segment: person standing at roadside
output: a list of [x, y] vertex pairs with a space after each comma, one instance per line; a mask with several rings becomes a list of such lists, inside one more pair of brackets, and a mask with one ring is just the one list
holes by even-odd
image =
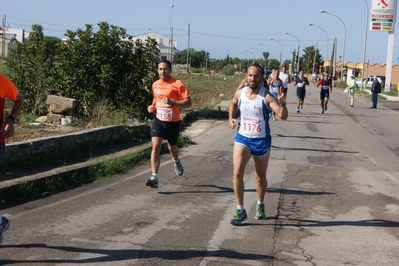
[[348, 89], [348, 93], [350, 98], [350, 107], [354, 107], [354, 95], [355, 87], [357, 86], [356, 84], [356, 80], [354, 75], [351, 75], [351, 80], [349, 81], [347, 89]]
[[322, 110], [321, 112], [323, 115], [326, 110], [327, 112], [327, 106], [329, 99], [330, 93], [332, 93], [332, 88], [331, 79], [329, 79], [327, 73], [325, 73], [322, 75], [322, 79], [319, 81], [318, 86], [320, 89], [320, 94], [321, 106]]
[[312, 81], [314, 86], [316, 86], [317, 82], [317, 75], [315, 70], [312, 75]]
[[283, 84], [283, 93], [285, 97], [287, 96], [288, 88], [288, 84], [292, 83], [291, 82], [291, 78], [290, 75], [287, 71], [286, 67], [284, 65], [281, 69], [281, 72], [279, 74], [279, 78], [282, 80]]
[[151, 162], [152, 176], [145, 182], [146, 186], [150, 186], [152, 188], [158, 188], [158, 174], [160, 166], [160, 153], [163, 140], [167, 140], [168, 148], [172, 156], [172, 160], [174, 164], [175, 172], [178, 175], [182, 175], [184, 170], [179, 158], [179, 150], [177, 146], [177, 142], [180, 132], [180, 108], [185, 107], [190, 107], [192, 103], [190, 95], [183, 82], [171, 76], [172, 70], [171, 62], [167, 60], [161, 60], [158, 65], [158, 75], [161, 78], [152, 84], [152, 89], [154, 98], [152, 104], [148, 106], [148, 113], [154, 113], [155, 116], [152, 121], [151, 134], [152, 145]]
[[[0, 159], [2, 159], [5, 152], [5, 139], [14, 136], [14, 125], [17, 121], [17, 118], [22, 108], [24, 100], [23, 98], [11, 80], [1, 75], [0, 76], [0, 121], [2, 121], [0, 128]], [[0, 245], [3, 240], [3, 234], [8, 228], [10, 224], [10, 220], [0, 214]], [[7, 98], [13, 102], [9, 115], [5, 119], [4, 117], [5, 99]]]
[[309, 85], [309, 81], [308, 80], [303, 74], [304, 74], [303, 71], [300, 71], [296, 77], [295, 77], [293, 85], [296, 86], [297, 86], [296, 95], [297, 93], [297, 113], [300, 113], [300, 109], [303, 109], [303, 105], [306, 93], [306, 86]]
[[374, 76], [374, 80], [371, 87], [372, 97], [372, 107], [369, 108], [377, 108], [378, 94], [381, 93], [381, 83], [378, 81], [377, 76]]
[[[287, 119], [288, 115], [288, 111], [286, 105], [286, 99], [284, 94], [280, 94], [277, 99], [267, 92], [267, 89], [261, 84], [264, 73], [263, 69], [259, 64], [254, 64], [249, 66], [246, 79], [248, 85], [236, 91], [230, 104], [229, 109], [229, 126], [232, 130], [238, 125], [238, 130], [235, 137], [235, 141], [233, 151], [233, 185], [237, 208], [230, 224], [239, 225], [247, 221], [247, 213], [244, 207], [244, 175], [246, 166], [252, 155], [255, 165], [255, 173], [257, 192], [256, 219], [266, 219], [264, 201], [267, 185], [266, 173], [270, 156], [271, 142], [271, 136], [269, 122], [269, 115], [272, 110], [282, 119]], [[240, 112], [240, 117], [239, 122], [234, 118], [239, 108]]]

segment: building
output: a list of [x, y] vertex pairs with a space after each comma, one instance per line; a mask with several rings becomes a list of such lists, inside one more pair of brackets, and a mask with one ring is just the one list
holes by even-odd
[[24, 29], [17, 29], [6, 27], [0, 27], [0, 48], [1, 46], [0, 54], [0, 58], [4, 58], [8, 57], [13, 49], [17, 48], [19, 44], [24, 43], [27, 41], [26, 34], [27, 34]]
[[133, 41], [140, 40], [144, 42], [149, 38], [154, 39], [155, 39], [158, 44], [158, 45], [160, 52], [160, 60], [162, 60], [166, 59], [172, 61], [171, 59], [176, 57], [175, 56], [178, 51], [177, 45], [177, 41], [172, 41], [172, 49], [171, 48], [170, 42], [170, 38], [152, 31], [149, 31], [149, 32], [139, 35], [133, 37]]
[[15, 35], [15, 39], [20, 43], [24, 43], [28, 41], [27, 40], [26, 36], [27, 36], [30, 34], [24, 31], [26, 30], [22, 29], [17, 29], [6, 27], [5, 28], [5, 33], [8, 34], [13, 34]]
[[8, 57], [13, 49], [17, 48], [20, 43], [17, 40], [15, 36], [15, 34], [11, 34], [5, 33], [7, 34], [0, 33], [0, 47], [1, 45], [0, 56], [1, 58], [5, 58]]

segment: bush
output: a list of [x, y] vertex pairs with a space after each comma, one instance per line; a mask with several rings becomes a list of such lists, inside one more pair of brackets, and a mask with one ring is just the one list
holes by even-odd
[[233, 65], [230, 64], [223, 67], [223, 73], [224, 75], [228, 75], [230, 76], [234, 75], [235, 71], [235, 69]]

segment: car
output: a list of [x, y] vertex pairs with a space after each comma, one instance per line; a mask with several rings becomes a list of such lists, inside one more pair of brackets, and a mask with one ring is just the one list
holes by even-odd
[[[364, 83], [363, 83], [366, 88], [369, 87], [371, 87], [374, 80], [374, 74], [373, 76], [369, 76], [363, 79], [364, 81]], [[385, 80], [386, 80], [385, 76], [382, 76], [376, 75], [377, 79], [380, 83], [383, 88], [385, 85]], [[360, 80], [356, 80], [356, 84], [360, 87], [362, 86], [361, 78]]]
[[270, 75], [270, 74], [273, 72], [269, 70], [265, 70], [264, 75], [265, 78], [267, 79]]

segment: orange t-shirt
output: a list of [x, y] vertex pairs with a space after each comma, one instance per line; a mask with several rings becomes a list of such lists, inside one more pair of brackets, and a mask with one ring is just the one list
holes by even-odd
[[[12, 101], [16, 101], [19, 92], [18, 91], [12, 81], [2, 75], [0, 75], [0, 122], [4, 122], [4, 110], [5, 98], [7, 98], [11, 100]], [[0, 134], [0, 144], [5, 144], [5, 140]]]
[[153, 83], [152, 88], [153, 93], [155, 101], [155, 114], [158, 119], [165, 122], [176, 122], [180, 120], [180, 109], [178, 106], [174, 106], [168, 105], [162, 101], [164, 97], [166, 97], [173, 101], [177, 101], [191, 97], [189, 93], [183, 82], [172, 77], [167, 81], [161, 79]]

